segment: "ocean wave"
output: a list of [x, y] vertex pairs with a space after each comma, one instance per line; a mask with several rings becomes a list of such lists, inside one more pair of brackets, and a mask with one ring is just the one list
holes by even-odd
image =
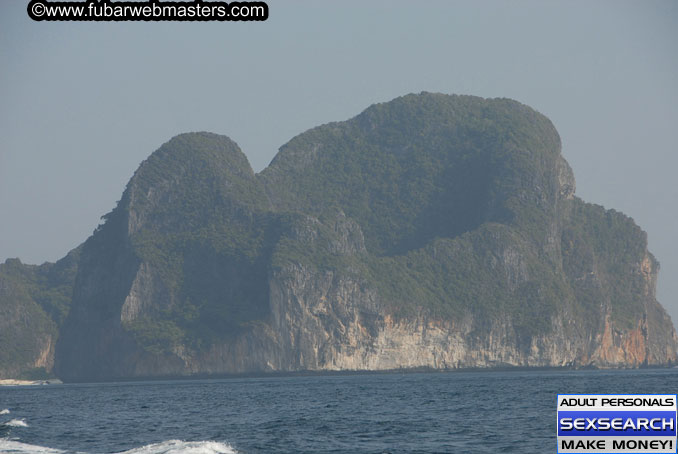
[[[238, 452], [230, 446], [223, 443], [211, 441], [204, 441], [188, 442], [177, 440], [169, 440], [163, 442], [146, 445], [141, 447], [118, 453], [119, 454], [238, 454]], [[65, 454], [66, 451], [45, 447], [22, 443], [14, 440], [0, 439], [0, 452], [8, 454]]]
[[120, 454], [237, 454], [237, 451], [227, 444], [211, 441], [206, 441], [188, 442], [177, 440], [170, 440], [159, 443], [152, 444], [126, 451]]
[[13, 427], [28, 427], [28, 424], [22, 419], [13, 419], [3, 424], [6, 426]]
[[0, 410], [0, 415], [10, 414], [10, 410], [8, 409], [2, 409], [4, 410]]
[[8, 454], [61, 454], [65, 451], [50, 448], [26, 444], [17, 441], [4, 439], [0, 439], [0, 452]]

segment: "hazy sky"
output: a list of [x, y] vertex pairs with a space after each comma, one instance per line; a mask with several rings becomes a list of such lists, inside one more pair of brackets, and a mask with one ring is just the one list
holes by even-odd
[[574, 169], [579, 197], [630, 214], [649, 234], [650, 249], [660, 261], [659, 299], [678, 322], [678, 1], [597, 2], [443, 1], [271, 1], [268, 21], [251, 23], [109, 23], [33, 22], [26, 16], [26, 0], [0, 1], [0, 261], [15, 256], [30, 264], [56, 260], [88, 237], [104, 214], [112, 209], [138, 164], [168, 139], [181, 132], [203, 130], [226, 134], [238, 142], [257, 172], [266, 166], [283, 143], [305, 130], [325, 122], [349, 119], [371, 104], [412, 92], [427, 91], [513, 98], [531, 106], [552, 119], [562, 138], [564, 155]]

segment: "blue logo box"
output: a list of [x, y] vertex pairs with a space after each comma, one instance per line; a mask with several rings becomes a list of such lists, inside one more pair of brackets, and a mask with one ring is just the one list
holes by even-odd
[[557, 453], [677, 453], [678, 396], [674, 394], [628, 394], [617, 395], [605, 394], [594, 395], [574, 394], [558, 394], [557, 399]]

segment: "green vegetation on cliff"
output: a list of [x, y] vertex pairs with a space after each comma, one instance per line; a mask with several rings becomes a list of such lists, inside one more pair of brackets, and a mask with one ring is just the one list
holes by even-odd
[[572, 202], [572, 211], [562, 233], [563, 267], [565, 272], [572, 281], [577, 300], [584, 309], [589, 308], [589, 312], [598, 305], [604, 304], [610, 307], [612, 319], [623, 327], [632, 328], [637, 325], [644, 311], [643, 301], [648, 291], [648, 277], [658, 265], [653, 256], [647, 252], [647, 234], [639, 228], [630, 217], [614, 210], [605, 210], [602, 206], [586, 203], [577, 198]]
[[36, 379], [43, 378], [51, 371], [53, 350], [59, 330], [69, 311], [79, 256], [79, 249], [75, 249], [55, 264], [47, 263], [39, 266], [22, 264], [19, 259], [8, 259], [4, 264], [0, 264], [0, 377]]
[[[299, 211], [318, 214], [329, 207], [339, 207], [362, 227], [368, 249], [373, 254], [397, 255], [425, 245], [436, 237], [452, 237], [474, 229], [485, 222], [509, 222], [516, 218], [528, 226], [539, 230], [545, 216], [553, 214], [540, 204], [534, 187], [540, 184], [543, 191], [553, 190], [548, 181], [553, 164], [559, 155], [559, 137], [548, 119], [522, 104], [506, 99], [488, 100], [466, 96], [424, 94], [403, 96], [385, 104], [374, 105], [348, 122], [329, 124], [315, 128], [296, 137], [283, 147], [269, 166], [259, 176], [278, 210]], [[533, 197], [524, 201], [516, 198], [522, 190]]]

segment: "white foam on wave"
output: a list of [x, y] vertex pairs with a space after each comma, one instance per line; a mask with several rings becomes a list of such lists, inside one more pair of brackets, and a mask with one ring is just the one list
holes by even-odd
[[[120, 454], [238, 454], [238, 452], [230, 446], [223, 443], [211, 441], [206, 441], [188, 442], [177, 440], [170, 440], [162, 442], [143, 446], [119, 453]], [[14, 440], [0, 439], [0, 453], [7, 454], [64, 454], [67, 452], [62, 450], [22, 443]]]
[[28, 427], [28, 424], [22, 419], [13, 419], [8, 422], [4, 423], [4, 425], [12, 427]]
[[4, 410], [0, 410], [0, 415], [10, 414], [10, 410], [8, 409], [2, 409]]
[[0, 439], [0, 452], [10, 454], [61, 454], [65, 451], [50, 448], [26, 444], [17, 441], [4, 439]]
[[126, 451], [120, 454], [237, 454], [237, 451], [227, 444], [213, 441], [206, 441], [188, 442], [177, 440], [169, 440], [160, 443], [152, 444]]

